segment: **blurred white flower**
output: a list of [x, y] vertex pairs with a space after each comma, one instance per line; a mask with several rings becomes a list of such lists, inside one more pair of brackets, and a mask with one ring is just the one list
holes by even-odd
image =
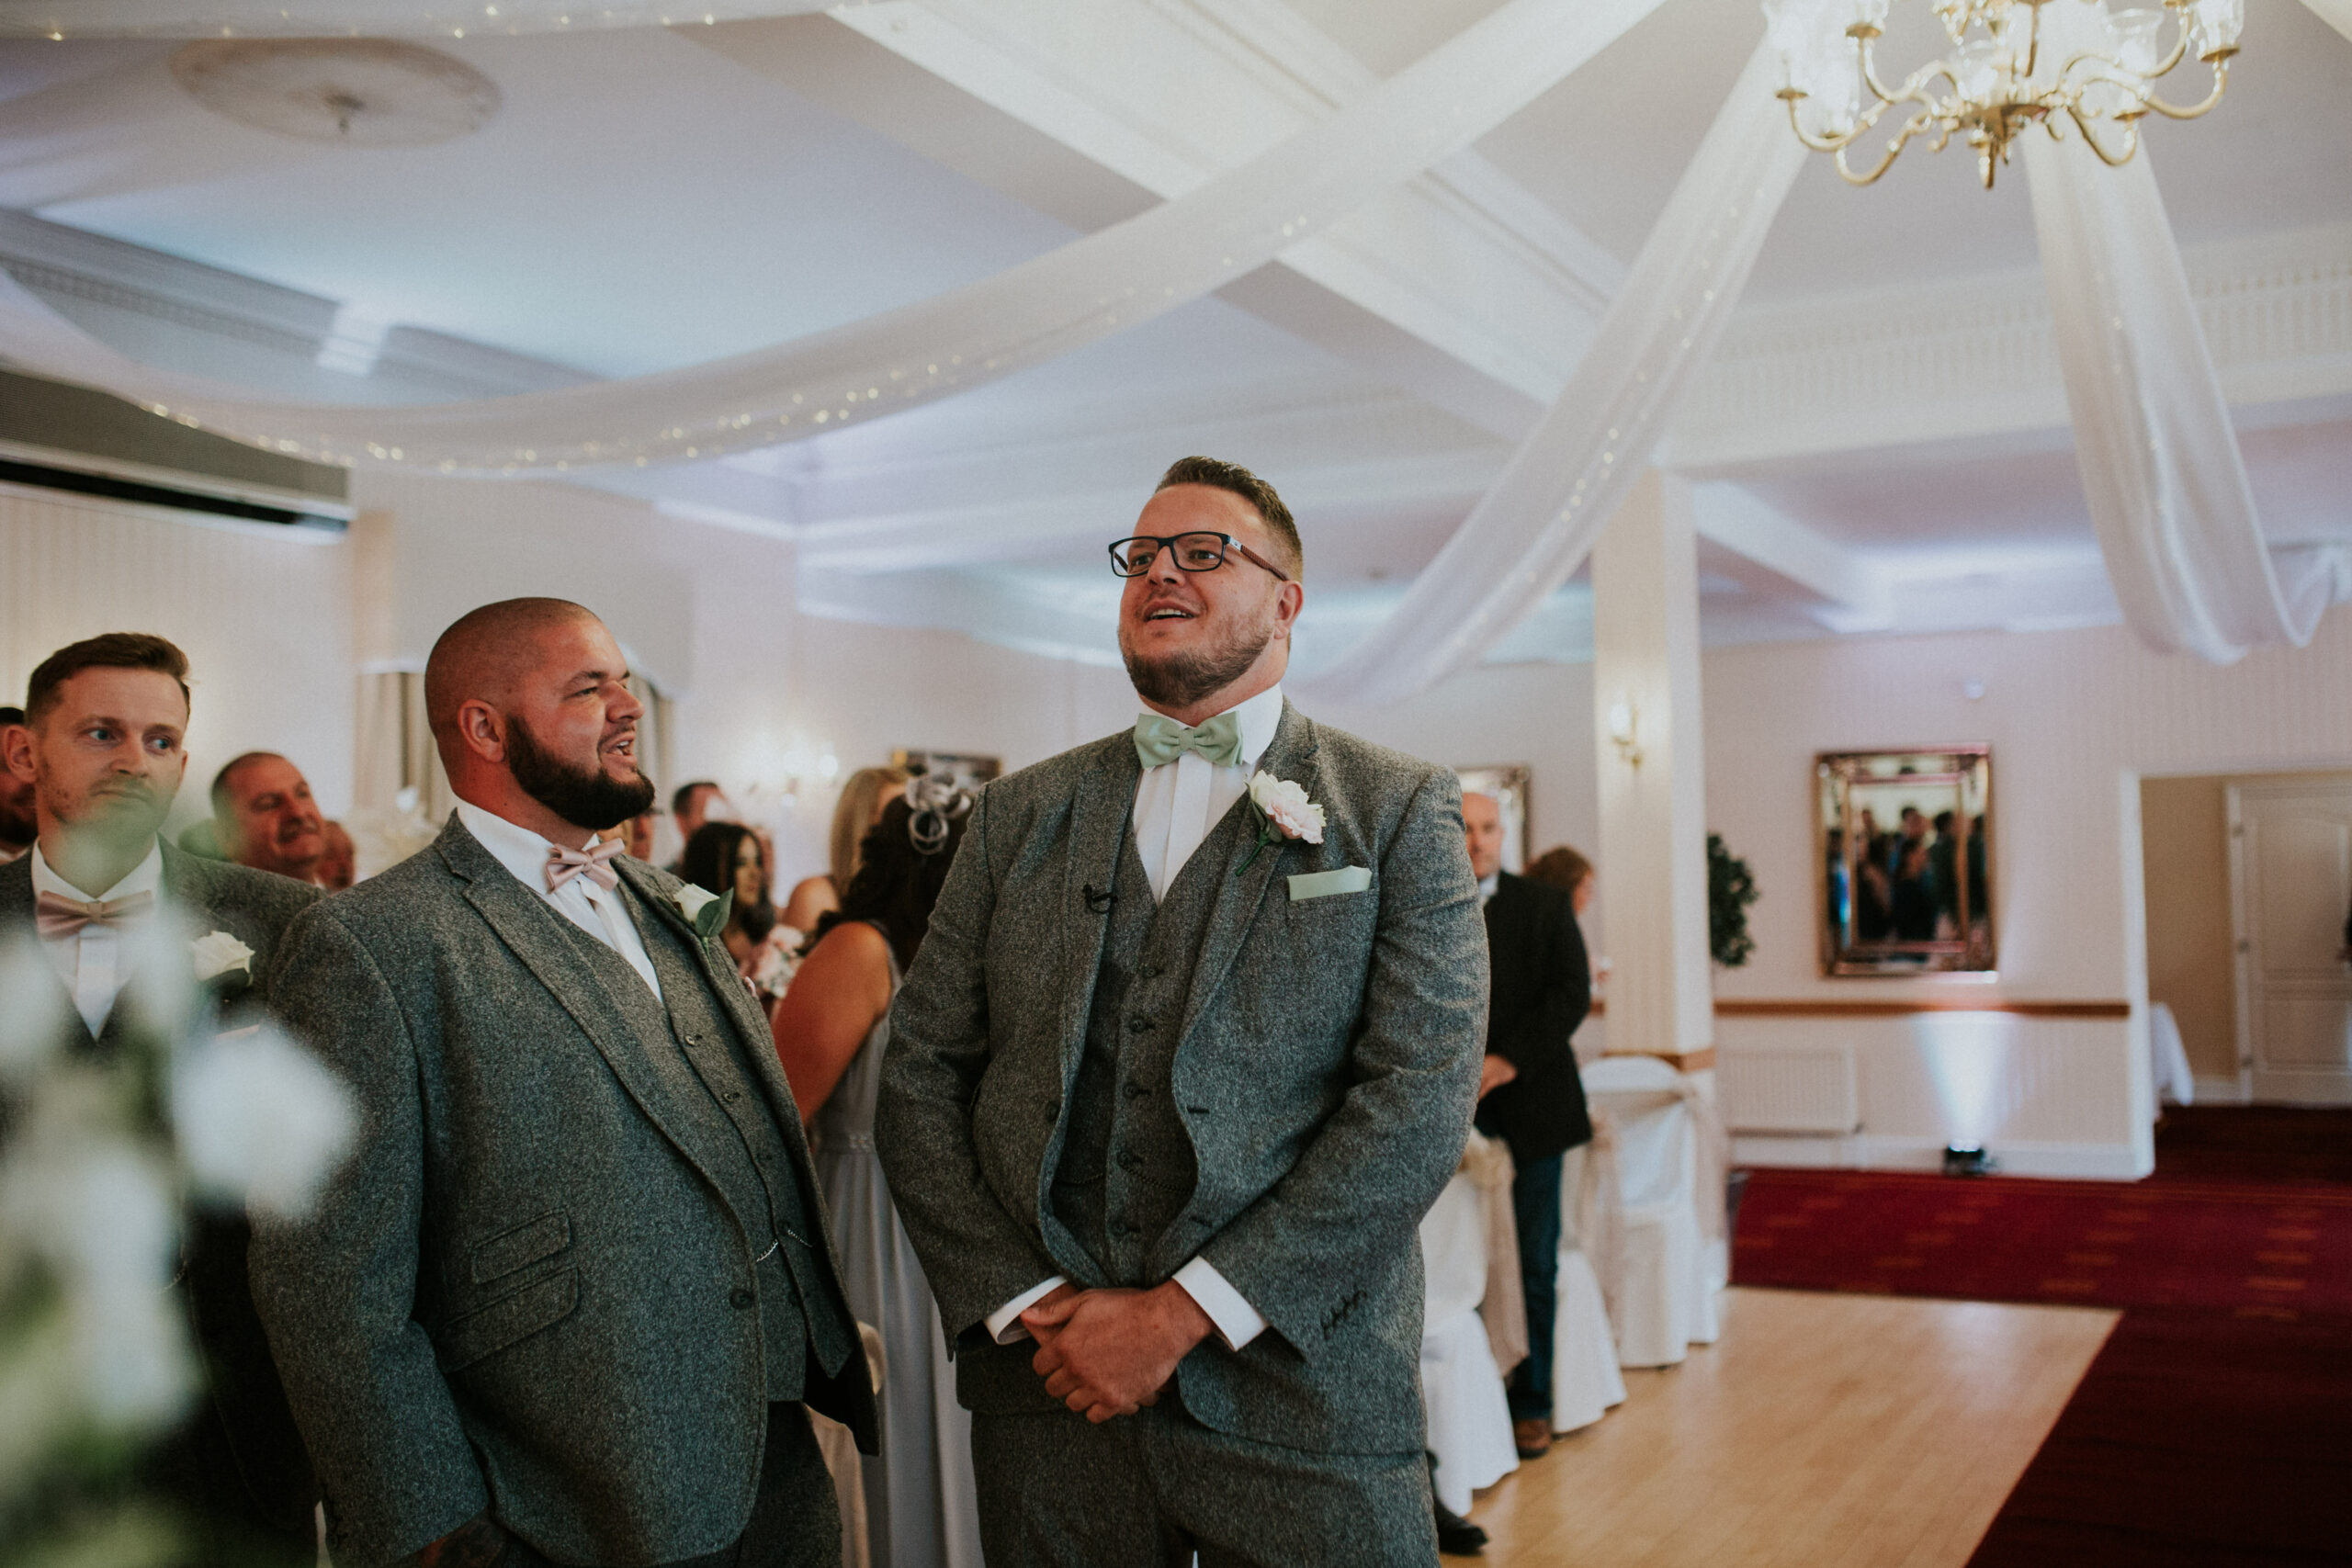
[[216, 930], [189, 943], [196, 981], [202, 983], [230, 973], [242, 972], [250, 978], [253, 950], [231, 933]]
[[27, 940], [0, 946], [0, 1083], [30, 1079], [59, 1047], [68, 995], [35, 940]]
[[224, 1200], [241, 1200], [256, 1212], [294, 1216], [307, 1211], [349, 1144], [354, 1127], [353, 1105], [345, 1086], [304, 1049], [267, 1024], [184, 1047], [175, 1061], [172, 1089], [173, 1120], [182, 1161], [198, 1193]]
[[153, 1427], [176, 1416], [194, 1385], [182, 1318], [167, 1291], [177, 1252], [177, 1221], [167, 1179], [160, 1164], [118, 1135], [96, 1135], [71, 1091], [47, 1097], [0, 1170], [0, 1224], [15, 1245], [43, 1258], [57, 1275], [64, 1300], [64, 1346], [89, 1413], [109, 1427]]

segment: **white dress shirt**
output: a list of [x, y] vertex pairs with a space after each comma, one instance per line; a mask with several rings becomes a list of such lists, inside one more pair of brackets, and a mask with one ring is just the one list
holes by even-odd
[[[1279, 683], [1229, 709], [1238, 716], [1242, 762], [1237, 767], [1218, 766], [1194, 751], [1182, 751], [1175, 761], [1144, 770], [1132, 812], [1136, 847], [1156, 902], [1225, 814], [1245, 794], [1257, 763], [1270, 747], [1282, 717], [1283, 697]], [[1205, 1258], [1195, 1256], [1172, 1276], [1203, 1310], [1229, 1348], [1238, 1350], [1265, 1329], [1266, 1320]], [[1029, 1336], [1017, 1314], [1066, 1280], [1055, 1275], [1007, 1303], [986, 1320], [998, 1344], [1009, 1344]]]
[[662, 994], [651, 960], [617, 890], [606, 891], [583, 874], [571, 877], [560, 890], [548, 891], [546, 869], [551, 853], [558, 846], [534, 830], [524, 828], [467, 801], [458, 801], [456, 809], [460, 820], [486, 851], [530, 890], [581, 929], [615, 950], [637, 972], [658, 998]]
[[1498, 890], [1499, 872], [1479, 879], [1477, 886], [1477, 895], [1479, 906], [1483, 909]]
[[[121, 928], [92, 920], [72, 934], [40, 939], [45, 954], [63, 984], [94, 1039], [98, 1036], [132, 968], [126, 959], [125, 931]], [[146, 893], [161, 901], [163, 863], [159, 844], [128, 874], [102, 893], [91, 894], [68, 882], [50, 866], [37, 846], [31, 852], [31, 881], [36, 896], [46, 893], [84, 903], [111, 901]]]

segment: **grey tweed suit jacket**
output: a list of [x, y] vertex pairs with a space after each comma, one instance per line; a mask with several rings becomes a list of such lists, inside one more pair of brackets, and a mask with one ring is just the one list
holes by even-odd
[[[430, 850], [318, 906], [290, 931], [273, 995], [277, 1010], [355, 1089], [362, 1121], [356, 1150], [307, 1223], [259, 1227], [252, 1260], [254, 1293], [322, 1482], [340, 1568], [373, 1568], [415, 1551], [485, 1509], [553, 1561], [628, 1566], [688, 1559], [724, 1548], [743, 1530], [756, 1495], [768, 1411], [749, 1233], [669, 1127], [666, 1094], [616, 1003], [544, 900], [518, 881], [454, 818]], [[818, 1191], [799, 1119], [763, 1017], [726, 954], [696, 938], [672, 899], [677, 879], [626, 857], [612, 863], [647, 906], [684, 932], [741, 1045], [808, 1192]], [[811, 1365], [808, 1403], [852, 1424], [870, 1450], [875, 1428], [870, 1377], [861, 1353], [829, 1381]], [[826, 1280], [843, 1321], [852, 1321], [828, 1237]]]
[[[1271, 1325], [1237, 1354], [1213, 1334], [1177, 1371], [1183, 1407], [1211, 1428], [1317, 1453], [1417, 1453], [1424, 1440], [1417, 1374], [1424, 1293], [1416, 1227], [1456, 1168], [1472, 1118], [1485, 1030], [1487, 955], [1452, 773], [1310, 721], [1288, 705], [1260, 769], [1301, 784], [1326, 813], [1325, 842], [1283, 841], [1247, 860], [1254, 832], [1235, 847], [1189, 989], [1174, 1063], [1175, 1099], [1199, 1171], [1190, 1201], [1156, 1244], [1151, 1282], [1204, 1256]], [[1023, 1348], [1004, 1351], [988, 1341], [984, 1316], [1051, 1274], [1093, 1283], [1091, 1260], [1057, 1252], [1041, 1222], [1066, 1134], [1107, 919], [1088, 907], [1086, 889], [1109, 887], [1142, 770], [1124, 731], [994, 782], [984, 791], [893, 1012], [876, 1134], [887, 1176], [965, 1366], [958, 1392], [975, 1409], [1051, 1409]], [[1366, 891], [1293, 901], [1291, 875], [1352, 866], [1371, 872]]]

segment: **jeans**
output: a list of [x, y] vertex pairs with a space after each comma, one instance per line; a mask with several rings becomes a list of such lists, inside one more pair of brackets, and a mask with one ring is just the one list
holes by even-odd
[[1556, 1308], [1557, 1259], [1562, 1228], [1561, 1190], [1564, 1156], [1555, 1155], [1521, 1166], [1514, 1176], [1512, 1200], [1519, 1242], [1530, 1354], [1511, 1374], [1507, 1390], [1510, 1411], [1514, 1420], [1550, 1416], [1553, 1409], [1553, 1368]]

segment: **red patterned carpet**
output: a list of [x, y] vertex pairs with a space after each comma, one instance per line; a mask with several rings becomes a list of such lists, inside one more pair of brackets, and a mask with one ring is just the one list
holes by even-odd
[[2130, 1185], [1994, 1178], [1962, 1179], [1904, 1173], [1762, 1169], [1753, 1171], [1741, 1208], [1735, 1250], [1734, 1281], [1747, 1285], [2125, 1307], [2171, 1305], [2352, 1313], [2352, 1187], [2152, 1179]]
[[2245, 1568], [2352, 1562], [2352, 1111], [2211, 1108], [2172, 1112], [2158, 1135], [2158, 1174], [2135, 1184], [1777, 1169], [1753, 1171], [1739, 1212], [1733, 1278], [1741, 1284], [2125, 1308], [2125, 1313], [1977, 1550], [1970, 1568]]

